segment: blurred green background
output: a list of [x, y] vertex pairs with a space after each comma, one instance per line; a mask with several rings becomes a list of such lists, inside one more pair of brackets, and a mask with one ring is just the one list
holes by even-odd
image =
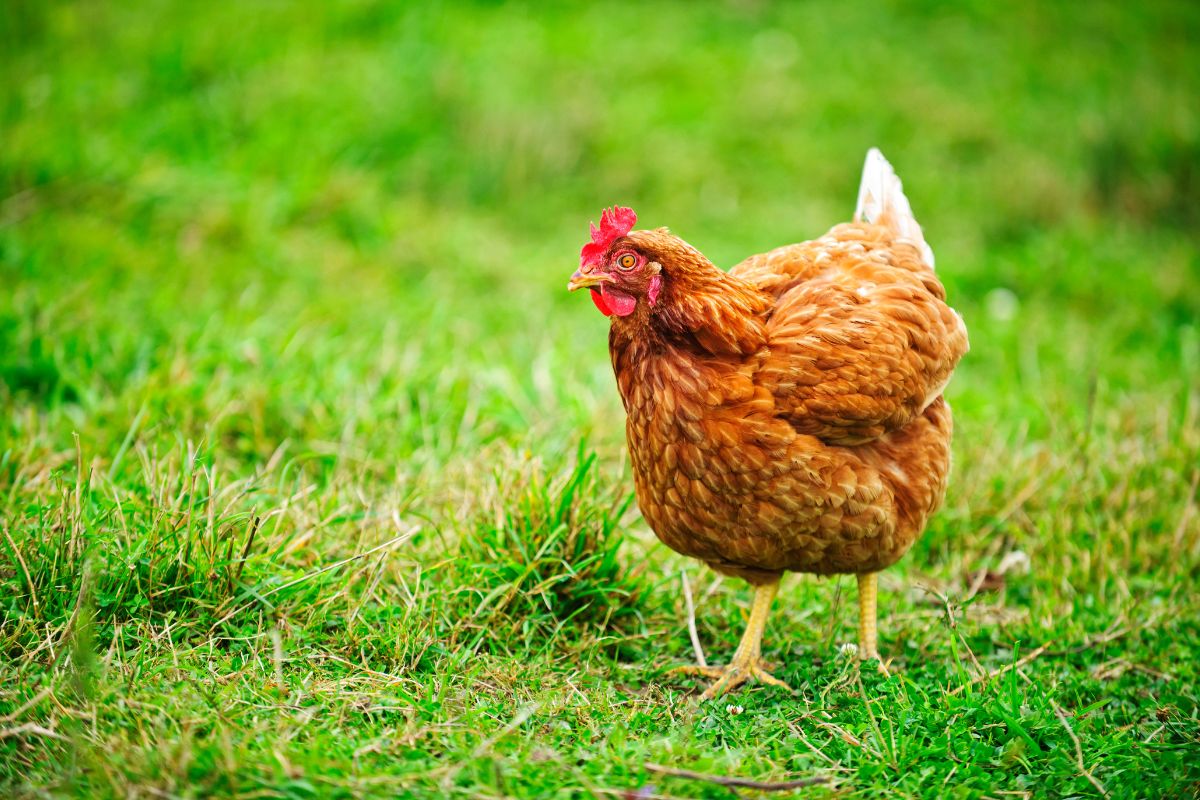
[[[829, 767], [753, 713], [734, 725], [711, 708], [680, 724], [655, 666], [690, 658], [676, 574], [684, 566], [707, 588], [702, 634], [719, 655], [735, 643], [746, 593], [668, 554], [621, 503], [631, 490], [602, 317], [564, 287], [592, 219], [614, 202], [635, 207], [644, 226], [669, 226], [723, 267], [777, 245], [814, 237], [851, 214], [865, 149], [879, 145], [900, 173], [973, 344], [948, 393], [957, 415], [956, 474], [946, 509], [884, 590], [907, 623], [881, 621], [884, 640], [921, 686], [951, 685], [978, 668], [952, 661], [969, 642], [988, 669], [1010, 662], [1015, 641], [1085, 643], [1037, 677], [1045, 691], [1008, 716], [975, 719], [995, 698], [916, 710], [903, 680], [885, 688], [905, 730], [990, 730], [1000, 775], [965, 767], [955, 778], [963, 796], [1048, 784], [1091, 793], [1051, 703], [1090, 710], [1073, 722], [1111, 791], [1154, 762], [1160, 792], [1195, 783], [1196, 658], [1197, 466], [1200, 461], [1200, 5], [1193, 3], [332, 3], [8, 2], [0, 12], [0, 497], [5, 668], [0, 710], [13, 728], [29, 719], [60, 738], [24, 732], [0, 737], [3, 785], [20, 792], [370, 794], [372, 785], [437, 794], [542, 796], [574, 786], [642, 786], [641, 761], [686, 758], [714, 770], [774, 775]], [[845, 686], [825, 645], [852, 637], [838, 584], [799, 579], [786, 590], [769, 636], [793, 686]], [[936, 796], [952, 766], [919, 770], [946, 747], [936, 734], [875, 763], [838, 738], [825, 745], [846, 790]], [[993, 600], [1006, 623], [965, 613], [962, 630], [929, 624], [919, 584], [970, 607], [972, 574], [1016, 550], [1031, 557], [1032, 573]], [[554, 721], [510, 737], [531, 685], [567, 695], [563, 680], [630, 712], [557, 712], [598, 738], [586, 757], [537, 756], [573, 750]], [[401, 555], [304, 577], [413, 527]], [[320, 698], [321, 722], [293, 719], [276, 684]], [[1080, 653], [1133, 618], [1144, 622], [1118, 652]], [[839, 724], [870, 741], [874, 717], [833, 704]], [[382, 691], [407, 710], [350, 725], [336, 720], [377, 706]], [[566, 531], [571, 546], [546, 564], [540, 542]], [[415, 680], [348, 686], [370, 669]], [[601, 597], [598, 617], [577, 619], [578, 597]], [[1106, 658], [1145, 666], [1107, 678]], [[591, 572], [570, 566], [597, 549], [606, 556]], [[223, 695], [205, 674], [239, 675]], [[637, 620], [606, 629], [618, 606]], [[746, 702], [770, 717], [770, 694]], [[474, 732], [508, 739], [484, 749]], [[575, 452], [597, 454], [581, 474]]]
[[[296, 330], [309, 320], [353, 349], [379, 342], [386, 321], [398, 338], [436, 342], [445, 350], [511, 352], [543, 346], [528, 331], [573, 342], [572, 360], [604, 360], [594, 320], [560, 290], [590, 219], [613, 201], [635, 206], [646, 225], [667, 224], [723, 265], [768, 247], [817, 235], [850, 210], [863, 152], [877, 144], [895, 161], [938, 253], [945, 281], [978, 335], [968, 371], [1014, 381], [1002, 392], [982, 381], [980, 402], [1008, 407], [1089, 375], [1132, 389], [1195, 361], [1198, 125], [1194, 9], [1188, 4], [1149, 4], [1135, 13], [1120, 4], [1073, 5], [869, 4], [594, 5], [543, 9], [505, 5], [285, 4], [15, 4], [8, 7], [4, 105], [4, 258], [11, 318], [36, 305], [53, 318], [54, 340], [40, 343], [67, 390], [99, 400], [144, 372], [147, 355], [188, 333], [180, 318], [204, 316], [211, 334], [236, 332], [273, 359], [287, 334], [263, 319], [294, 314]], [[33, 344], [9, 325], [4, 369], [18, 371]], [[332, 402], [337, 377], [322, 373], [294, 400]], [[1019, 365], [1020, 353], [1055, 372], [1051, 386]], [[103, 357], [87, 353], [97, 333], [106, 341]]]

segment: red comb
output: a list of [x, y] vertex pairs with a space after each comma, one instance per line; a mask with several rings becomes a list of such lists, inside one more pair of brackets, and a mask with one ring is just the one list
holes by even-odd
[[596, 264], [615, 240], [628, 234], [637, 220], [637, 216], [631, 208], [615, 206], [603, 211], [599, 229], [592, 223], [590, 227], [591, 241], [581, 249], [581, 267]]

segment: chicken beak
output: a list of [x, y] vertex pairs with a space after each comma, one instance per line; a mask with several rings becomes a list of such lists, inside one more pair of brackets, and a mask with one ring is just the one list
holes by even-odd
[[574, 291], [583, 288], [589, 288], [598, 286], [610, 278], [602, 272], [584, 272], [578, 269], [571, 277], [567, 287], [569, 291]]

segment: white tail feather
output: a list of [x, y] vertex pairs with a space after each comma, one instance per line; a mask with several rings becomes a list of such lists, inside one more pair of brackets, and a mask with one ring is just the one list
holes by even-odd
[[892, 166], [877, 148], [871, 148], [866, 155], [857, 203], [854, 220], [884, 225], [896, 231], [898, 237], [909, 241], [919, 247], [930, 268], [934, 268], [934, 255], [924, 238], [921, 228], [914, 216], [909, 202], [903, 191], [902, 184]]

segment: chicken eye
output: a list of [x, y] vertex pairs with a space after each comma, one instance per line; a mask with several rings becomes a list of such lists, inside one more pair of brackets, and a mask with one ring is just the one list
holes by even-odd
[[637, 261], [636, 257], [630, 253], [626, 253], [617, 258], [617, 264], [619, 268], [626, 270], [632, 269], [636, 265]]

